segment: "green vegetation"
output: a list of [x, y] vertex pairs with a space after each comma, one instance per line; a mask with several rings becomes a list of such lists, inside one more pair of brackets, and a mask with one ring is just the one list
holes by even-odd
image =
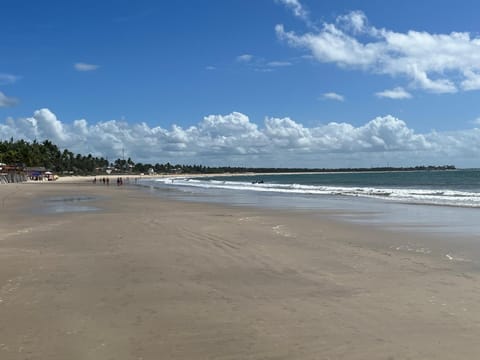
[[37, 167], [42, 166], [49, 170], [53, 171], [60, 174], [65, 173], [69, 173], [82, 175], [95, 173], [96, 169], [108, 167], [108, 161], [102, 158], [94, 157], [91, 155], [85, 156], [78, 154], [74, 154], [66, 149], [62, 152], [57, 146], [47, 139], [41, 143], [34, 141], [30, 143], [23, 140], [15, 141], [12, 140], [0, 142], [0, 162], [22, 168], [25, 167]]
[[62, 151], [50, 141], [46, 140], [41, 143], [34, 141], [30, 143], [23, 140], [16, 141], [11, 140], [0, 142], [0, 163], [5, 163], [9, 165], [14, 165], [18, 168], [42, 166], [58, 174], [68, 174], [83, 175], [104, 173], [108, 167], [112, 168], [121, 173], [148, 173], [152, 170], [156, 173], [179, 173], [202, 174], [237, 173], [276, 173], [319, 172], [366, 171], [404, 171], [427, 170], [452, 170], [456, 167], [452, 165], [438, 166], [396, 167], [356, 168], [327, 169], [323, 168], [260, 168], [238, 167], [209, 167], [201, 165], [159, 164], [149, 164], [135, 163], [130, 159], [116, 159], [113, 163], [109, 163], [107, 159], [94, 157], [90, 153], [86, 156], [79, 154], [74, 154], [66, 149]]

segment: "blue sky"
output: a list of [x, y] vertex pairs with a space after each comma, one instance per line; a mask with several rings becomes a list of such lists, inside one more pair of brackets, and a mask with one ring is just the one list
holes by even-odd
[[297, 166], [323, 167], [403, 165], [454, 163], [459, 166], [480, 166], [477, 158], [480, 136], [480, 30], [477, 16], [480, 6], [474, 1], [424, 1], [420, 2], [268, 0], [188, 1], [32, 1], [1, 2], [0, 23], [0, 138], [51, 139], [62, 147], [111, 158], [118, 157], [123, 149], [134, 159], [147, 162], [201, 163], [210, 165]]

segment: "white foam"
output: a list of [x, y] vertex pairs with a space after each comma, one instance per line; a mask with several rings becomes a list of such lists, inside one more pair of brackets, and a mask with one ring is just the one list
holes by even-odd
[[471, 260], [463, 257], [447, 254], [445, 256], [448, 260], [452, 261], [461, 262], [471, 262]]
[[160, 178], [155, 181], [168, 185], [182, 187], [194, 187], [208, 189], [214, 189], [237, 190], [261, 192], [271, 192], [289, 194], [346, 196], [357, 197], [374, 198], [397, 202], [436, 205], [468, 207], [480, 208], [480, 193], [472, 192], [436, 189], [385, 188], [367, 187], [339, 187], [335, 186], [290, 184], [264, 183], [257, 183], [234, 181], [225, 181], [202, 179], [174, 178]]

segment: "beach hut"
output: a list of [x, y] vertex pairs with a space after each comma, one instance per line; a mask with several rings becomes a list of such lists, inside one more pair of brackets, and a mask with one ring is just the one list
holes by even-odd
[[11, 183], [22, 182], [27, 180], [25, 173], [23, 171], [23, 166], [19, 165], [8, 165], [4, 163], [0, 163], [0, 183]]
[[47, 170], [45, 167], [26, 167], [24, 170], [30, 180], [41, 181], [45, 179], [43, 178], [46, 178], [45, 172], [46, 174]]

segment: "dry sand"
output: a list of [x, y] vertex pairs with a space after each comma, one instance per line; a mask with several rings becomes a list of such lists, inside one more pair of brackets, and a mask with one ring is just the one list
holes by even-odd
[[[451, 261], [443, 256], [413, 251], [408, 247], [417, 239], [406, 233], [394, 234], [366, 227], [344, 224], [302, 213], [256, 210], [215, 205], [162, 200], [151, 193], [123, 187], [95, 185], [83, 181], [77, 183], [11, 184], [0, 186], [0, 359], [69, 359], [403, 359], [477, 359], [480, 353], [480, 276], [469, 263]], [[76, 206], [94, 206], [100, 210], [93, 212], [67, 212], [55, 214], [39, 211], [55, 208], [58, 203]], [[98, 197], [94, 201], [62, 202], [60, 198]]]

